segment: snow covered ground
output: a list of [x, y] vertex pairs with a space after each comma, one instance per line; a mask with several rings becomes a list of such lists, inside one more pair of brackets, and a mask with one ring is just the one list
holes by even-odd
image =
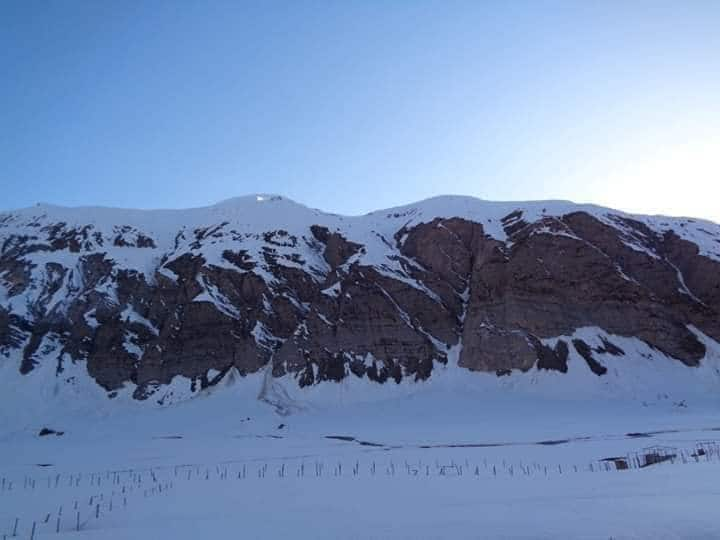
[[[51, 365], [21, 377], [9, 362], [0, 367], [0, 537], [104, 539], [295, 538], [585, 538], [595, 539], [720, 538], [720, 399], [717, 349], [713, 345], [699, 368], [688, 368], [659, 354], [652, 356], [639, 341], [628, 339], [620, 344], [635, 358], [633, 364], [607, 358], [608, 375], [597, 378], [577, 355], [570, 355], [567, 374], [538, 370], [501, 377], [459, 370], [453, 361], [426, 382], [379, 385], [359, 378], [305, 388], [260, 373], [243, 378], [230, 373], [219, 385], [191, 396], [183, 394], [187, 382], [178, 377], [167, 391], [175, 394], [161, 406], [151, 400], [139, 403], [123, 393], [111, 400], [93, 384], [81, 364], [71, 366], [74, 385], [58, 384]], [[676, 457], [656, 465], [638, 468], [651, 446]], [[622, 457], [632, 468], [617, 471], [616, 462], [603, 460]], [[41, 427], [64, 432], [39, 437]]]
[[[55, 417], [47, 426], [65, 433], [38, 437], [38, 425], [0, 431], [0, 535], [11, 536], [16, 526], [19, 538], [39, 538], [118, 539], [291, 538], [720, 538], [720, 462], [715, 441], [720, 441], [720, 395], [702, 395], [686, 400], [591, 396], [581, 391], [550, 396], [531, 387], [552, 388], [552, 381], [520, 376], [500, 385], [498, 377], [466, 375], [464, 384], [454, 380], [413, 387], [381, 387], [363, 392], [340, 385], [326, 385], [289, 416], [279, 416], [271, 406], [256, 399], [260, 376], [231, 382], [190, 400], [160, 409], [115, 402], [113, 407]], [[619, 470], [604, 458], [629, 456], [631, 463], [653, 445], [675, 454], [674, 460], [647, 467]]]

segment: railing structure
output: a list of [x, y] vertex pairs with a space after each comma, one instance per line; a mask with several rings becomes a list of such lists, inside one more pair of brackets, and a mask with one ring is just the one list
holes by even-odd
[[25, 475], [20, 479], [0, 475], [0, 509], [4, 500], [21, 495], [34, 499], [51, 499], [62, 502], [30, 519], [27, 515], [10, 517], [0, 515], [0, 539], [46, 537], [50, 534], [77, 532], [100, 526], [103, 518], [116, 513], [127, 511], [141, 500], [167, 495], [180, 485], [189, 485], [195, 482], [244, 482], [283, 479], [289, 481], [315, 478], [408, 477], [474, 478], [479, 479], [531, 476], [547, 477], [580, 473], [604, 473], [640, 470], [650, 467], [712, 462], [720, 464], [720, 441], [702, 441], [687, 449], [655, 445], [621, 457], [609, 457], [582, 465], [564, 464], [551, 464], [505, 460], [498, 462], [462, 460], [443, 462], [437, 459], [431, 462], [420, 460], [413, 462], [364, 458], [347, 462], [324, 459], [286, 459], [273, 462], [243, 461], [227, 462], [210, 466], [194, 464], [96, 472], [65, 473]]

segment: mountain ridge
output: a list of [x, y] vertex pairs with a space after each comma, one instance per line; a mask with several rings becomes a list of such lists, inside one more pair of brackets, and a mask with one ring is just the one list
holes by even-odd
[[236, 204], [281, 200], [311, 211], [327, 215], [346, 218], [359, 218], [399, 210], [405, 210], [433, 202], [470, 201], [478, 204], [512, 206], [520, 207], [527, 205], [561, 206], [594, 209], [598, 211], [609, 211], [626, 217], [647, 218], [660, 218], [701, 222], [714, 225], [720, 224], [712, 219], [696, 216], [628, 211], [613, 207], [592, 203], [582, 203], [567, 199], [494, 200], [469, 195], [453, 194], [444, 194], [431, 196], [408, 203], [391, 206], [357, 214], [344, 214], [310, 206], [294, 199], [278, 193], [262, 193], [258, 192], [229, 197], [207, 205], [184, 207], [144, 208], [98, 205], [64, 205], [41, 201], [29, 206], [0, 210], [0, 215], [30, 212], [39, 208], [47, 210], [79, 211], [88, 210], [118, 212], [124, 211], [136, 213], [170, 213], [206, 210]]
[[[112, 397], [128, 386], [140, 401], [163, 393], [177, 376], [187, 381], [192, 393], [218, 384], [232, 372], [242, 377], [265, 370], [275, 379], [290, 376], [300, 388], [357, 376], [378, 383], [427, 380], [452, 357], [460, 369], [505, 375], [541, 369], [567, 373], [569, 358], [580, 358], [597, 377], [605, 376], [611, 357], [627, 355], [609, 336], [637, 339], [656, 353], [691, 367], [700, 365], [707, 353], [706, 340], [720, 341], [720, 225], [696, 219], [633, 215], [594, 205], [579, 205], [564, 201], [494, 202], [464, 196], [442, 196], [359, 216], [341, 216], [312, 209], [278, 195], [257, 194], [226, 200], [211, 206], [185, 210], [139, 210], [39, 206], [0, 214], [0, 360], [27, 375], [45, 362], [56, 366], [58, 380], [69, 364], [85, 366], [90, 377]], [[572, 336], [586, 328], [597, 328], [594, 338]]]

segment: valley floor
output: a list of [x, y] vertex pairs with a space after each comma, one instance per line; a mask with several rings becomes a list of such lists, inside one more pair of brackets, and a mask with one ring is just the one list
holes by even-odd
[[[27, 538], [41, 538], [94, 539], [341, 538], [710, 539], [720, 538], [720, 455], [720, 410], [715, 403], [690, 404], [568, 400], [513, 396], [484, 400], [474, 393], [429, 391], [365, 403], [338, 404], [280, 417], [269, 406], [230, 391], [162, 409], [74, 419], [49, 427], [65, 430], [64, 435], [39, 437], [30, 428], [3, 434], [0, 440], [0, 536]], [[637, 468], [648, 447], [676, 456], [662, 464]], [[628, 456], [631, 469], [619, 470], [604, 458]]]

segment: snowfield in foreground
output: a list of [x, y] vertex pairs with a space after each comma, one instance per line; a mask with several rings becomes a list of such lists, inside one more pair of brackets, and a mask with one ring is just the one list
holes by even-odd
[[[336, 398], [288, 416], [278, 416], [269, 405], [252, 398], [250, 380], [243, 380], [165, 409], [115, 407], [107, 413], [71, 416], [48, 427], [65, 433], [40, 437], [32, 427], [0, 434], [0, 535], [38, 538], [116, 539], [281, 538], [579, 538], [598, 539], [719, 538], [720, 530], [717, 502], [720, 498], [720, 423], [718, 399], [710, 397], [685, 402], [569, 397], [555, 398], [519, 391], [439, 386], [368, 401], [341, 402], [343, 385], [327, 386]], [[642, 468], [649, 454], [664, 462]], [[630, 468], [617, 471], [620, 461], [606, 458], [623, 458]]]

